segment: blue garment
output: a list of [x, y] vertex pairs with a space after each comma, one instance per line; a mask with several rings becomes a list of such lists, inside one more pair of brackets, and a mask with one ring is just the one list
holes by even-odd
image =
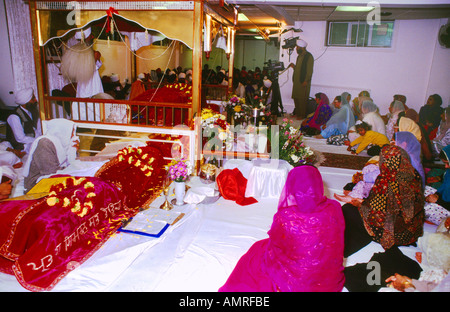
[[410, 158], [411, 163], [416, 170], [422, 178], [422, 184], [425, 188], [425, 174], [422, 163], [421, 158], [421, 145], [415, 136], [411, 132], [405, 131], [401, 131], [396, 133], [395, 134], [395, 141], [396, 145], [404, 149], [408, 154]]
[[355, 125], [355, 118], [352, 110], [347, 99], [349, 94], [345, 91], [341, 96], [341, 107], [338, 112], [337, 112], [330, 118], [326, 124], [326, 128], [320, 133], [324, 138], [328, 138], [333, 135], [338, 135], [342, 134], [345, 135], [351, 127]]
[[[443, 181], [441, 185], [437, 190], [437, 191], [441, 196], [442, 199], [446, 202], [450, 202], [450, 169], [446, 169], [445, 174], [444, 172], [444, 177]], [[443, 152], [444, 152], [448, 161], [450, 158], [450, 145], [447, 145], [447, 146], [443, 148]]]
[[328, 125], [326, 129], [321, 131], [321, 136], [326, 139], [327, 139], [332, 136], [337, 135], [343, 134], [339, 131], [339, 129], [334, 125], [330, 125], [328, 128]]

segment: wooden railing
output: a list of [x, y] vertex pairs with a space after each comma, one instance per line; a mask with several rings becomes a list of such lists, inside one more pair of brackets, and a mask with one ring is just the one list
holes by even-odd
[[229, 88], [228, 86], [222, 85], [213, 85], [206, 84], [202, 85], [202, 94], [207, 102], [209, 100], [220, 101], [225, 101], [227, 100], [230, 93]]
[[188, 125], [193, 116], [192, 104], [183, 103], [168, 103], [120, 100], [60, 97], [44, 96], [44, 111], [46, 119], [65, 118], [80, 122], [126, 124], [132, 125], [173, 127], [177, 125]]

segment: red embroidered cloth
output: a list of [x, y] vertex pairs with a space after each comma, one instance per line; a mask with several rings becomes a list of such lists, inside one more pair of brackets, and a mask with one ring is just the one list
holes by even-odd
[[[147, 117], [153, 124], [162, 125], [164, 121], [163, 118], [165, 118], [166, 125], [171, 125], [186, 124], [189, 122], [188, 118], [189, 118], [187, 110], [186, 108], [183, 115], [181, 108], [169, 108], [156, 107], [156, 117], [154, 107], [145, 108], [145, 106], [132, 106], [132, 116], [133, 114], [132, 123], [143, 123], [146, 119], [145, 113]], [[132, 100], [135, 101], [141, 101], [159, 103], [192, 103], [191, 85], [180, 83], [174, 83], [159, 88], [147, 90]]]
[[122, 225], [122, 221], [131, 218], [160, 194], [162, 183], [165, 177], [164, 160], [159, 149], [149, 146], [127, 150], [100, 168], [95, 177], [74, 178], [77, 182], [68, 181], [62, 188], [59, 184], [54, 188], [56, 191], [41, 199], [4, 201], [0, 202], [0, 271], [6, 273], [15, 275], [22, 286], [31, 291], [51, 290], [62, 278], [89, 258]]
[[130, 218], [137, 213], [137, 209], [129, 209], [124, 205], [123, 194], [115, 185], [97, 178], [87, 178], [94, 186], [95, 192], [79, 185], [67, 188], [58, 193], [56, 197], [61, 200], [65, 198], [72, 200], [78, 199], [81, 204], [92, 201], [92, 208], [82, 217], [68, 208], [52, 206], [47, 200], [50, 196], [35, 200], [17, 200], [0, 202], [0, 271], [15, 275], [22, 286], [31, 291], [51, 290], [62, 278], [92, 255], [122, 224], [121, 220]]

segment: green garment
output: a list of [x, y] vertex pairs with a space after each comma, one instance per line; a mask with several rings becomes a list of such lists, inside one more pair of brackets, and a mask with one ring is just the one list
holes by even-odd
[[[297, 116], [300, 110], [306, 112], [306, 108], [310, 93], [312, 74], [313, 74], [314, 58], [309, 52], [305, 51], [299, 55], [298, 55], [293, 75], [293, 82], [292, 97], [295, 101]], [[302, 64], [304, 60], [306, 55], [308, 55], [307, 61], [305, 69], [305, 80], [308, 84], [306, 86], [302, 86], [301, 77]], [[306, 117], [305, 115], [300, 117]]]

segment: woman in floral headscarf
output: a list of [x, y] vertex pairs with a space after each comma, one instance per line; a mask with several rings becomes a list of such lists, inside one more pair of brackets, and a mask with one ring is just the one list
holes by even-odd
[[309, 135], [315, 135], [320, 133], [320, 127], [325, 124], [329, 120], [332, 115], [332, 110], [329, 104], [329, 100], [327, 96], [323, 93], [318, 93], [314, 96], [318, 105], [314, 113], [311, 117], [307, 119], [302, 122], [301, 131]]
[[367, 198], [355, 207], [351, 204], [344, 204], [343, 209], [344, 217], [346, 221], [344, 257], [347, 257], [373, 241], [380, 243], [384, 250], [396, 246], [413, 244], [423, 234], [424, 212], [424, 192], [420, 175], [414, 168], [406, 151], [395, 145], [387, 145], [382, 148], [380, 155], [380, 172]]
[[324, 191], [322, 178], [318, 169], [312, 166], [306, 165], [296, 167], [289, 172], [284, 188], [279, 201], [278, 210], [274, 217], [272, 226], [268, 233], [269, 238], [256, 242], [240, 260], [225, 284], [220, 290], [228, 292], [243, 291], [323, 291], [341, 291], [344, 283], [343, 266], [344, 221], [339, 203], [324, 196]]

